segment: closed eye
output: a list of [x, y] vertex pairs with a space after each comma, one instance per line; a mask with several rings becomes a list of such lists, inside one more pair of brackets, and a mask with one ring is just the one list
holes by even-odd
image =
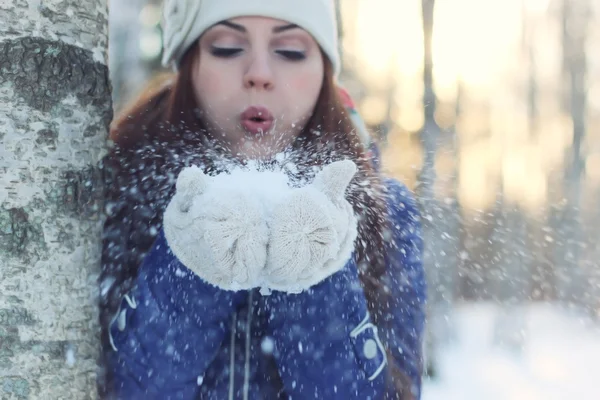
[[211, 54], [216, 57], [219, 57], [226, 58], [234, 56], [240, 53], [243, 50], [240, 48], [224, 48], [213, 46], [211, 46]]
[[276, 53], [291, 61], [299, 61], [303, 60], [307, 57], [306, 56], [305, 52], [301, 51], [291, 50], [276, 50]]

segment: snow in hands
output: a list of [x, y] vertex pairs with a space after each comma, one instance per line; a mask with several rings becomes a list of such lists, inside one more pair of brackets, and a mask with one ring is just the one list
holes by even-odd
[[295, 188], [284, 170], [262, 170], [254, 165], [233, 168], [229, 172], [210, 177], [204, 174], [200, 168], [194, 166], [183, 169], [177, 178], [175, 194], [164, 213], [164, 230], [171, 249], [183, 264], [204, 280], [225, 290], [242, 290], [261, 287], [267, 292], [271, 289], [297, 293], [310, 287], [341, 269], [352, 254], [354, 241], [357, 235], [357, 222], [351, 206], [344, 197], [345, 191], [356, 172], [356, 166], [352, 161], [344, 160], [329, 164], [320, 171], [313, 182], [300, 188]]

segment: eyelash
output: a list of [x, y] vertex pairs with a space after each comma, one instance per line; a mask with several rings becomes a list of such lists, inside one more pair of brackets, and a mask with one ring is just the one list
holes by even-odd
[[[216, 57], [229, 58], [234, 56], [240, 53], [243, 50], [239, 48], [223, 48], [212, 46], [211, 49], [211, 54]], [[282, 56], [290, 61], [301, 61], [306, 58], [306, 54], [302, 51], [288, 50], [277, 50], [276, 53]]]
[[223, 48], [212, 46], [211, 49], [211, 54], [214, 56], [224, 58], [228, 58], [233, 56], [236, 55], [242, 51], [242, 49], [236, 48]]
[[306, 58], [306, 54], [305, 53], [301, 51], [287, 50], [277, 50], [276, 53], [281, 55], [287, 59], [291, 61], [300, 61], [305, 59]]

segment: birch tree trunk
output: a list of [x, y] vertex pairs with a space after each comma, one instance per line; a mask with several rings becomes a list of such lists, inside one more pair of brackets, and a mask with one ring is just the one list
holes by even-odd
[[106, 141], [107, 128], [112, 115], [107, 63], [107, 6], [104, 0], [0, 0], [0, 399], [96, 399], [96, 361], [98, 353], [97, 292], [96, 280], [99, 267], [101, 230], [101, 191], [97, 165]]

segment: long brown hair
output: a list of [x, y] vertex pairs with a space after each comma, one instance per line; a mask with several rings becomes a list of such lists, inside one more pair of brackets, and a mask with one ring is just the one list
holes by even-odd
[[[103, 266], [100, 281], [111, 283], [104, 286], [101, 300], [102, 345], [108, 346], [108, 327], [122, 297], [131, 287], [142, 259], [151, 246], [156, 233], [161, 227], [162, 214], [174, 190], [175, 178], [183, 167], [193, 164], [202, 166], [207, 174], [220, 171], [219, 160], [234, 161], [230, 154], [215, 143], [203, 122], [195, 98], [191, 79], [195, 54], [193, 45], [183, 57], [179, 73], [163, 75], [151, 83], [147, 90], [113, 122], [110, 138], [115, 144], [103, 163], [106, 171], [108, 208], [103, 247]], [[358, 217], [358, 238], [355, 243], [360, 278], [370, 313], [376, 325], [384, 322], [387, 311], [389, 290], [385, 290], [382, 279], [385, 272], [384, 235], [388, 225], [381, 178], [366, 155], [365, 149], [340, 97], [334, 79], [332, 65], [324, 55], [325, 65], [324, 81], [314, 112], [292, 147], [301, 177], [310, 178], [312, 166], [320, 166], [336, 160], [349, 158], [357, 164], [358, 171], [348, 190], [348, 198]], [[410, 382], [404, 373], [397, 368], [388, 349], [390, 399], [411, 399]], [[100, 383], [101, 392], [106, 388]]]

